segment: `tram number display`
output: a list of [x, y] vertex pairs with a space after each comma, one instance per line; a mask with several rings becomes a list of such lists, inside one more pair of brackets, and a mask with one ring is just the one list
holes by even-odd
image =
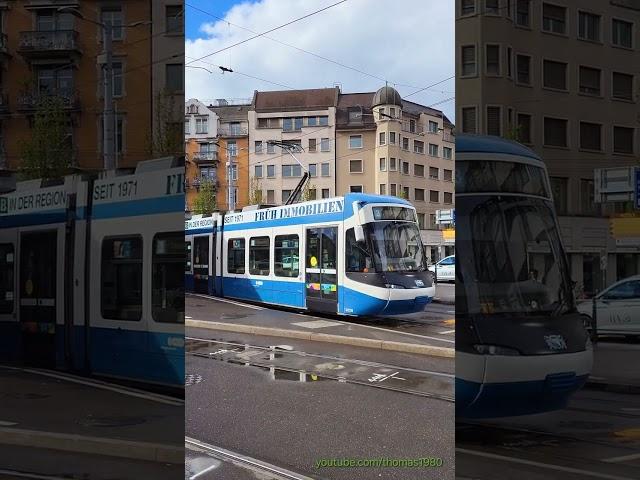
[[93, 200], [109, 200], [114, 198], [126, 198], [136, 196], [138, 184], [137, 180], [127, 180], [117, 184], [113, 183], [98, 185], [94, 186], [94, 191]]

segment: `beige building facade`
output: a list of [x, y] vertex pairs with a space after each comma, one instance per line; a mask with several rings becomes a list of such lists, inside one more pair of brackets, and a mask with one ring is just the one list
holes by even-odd
[[640, 272], [640, 246], [619, 246], [609, 234], [608, 215], [629, 211], [629, 204], [600, 205], [594, 202], [594, 168], [638, 165], [640, 148], [638, 95], [640, 55], [640, 2], [636, 0], [589, 0], [517, 1], [457, 0], [456, 43], [456, 116], [459, 131], [515, 138], [538, 153], [547, 164], [562, 229], [564, 243], [570, 257], [573, 278], [586, 292], [592, 292], [614, 281]]

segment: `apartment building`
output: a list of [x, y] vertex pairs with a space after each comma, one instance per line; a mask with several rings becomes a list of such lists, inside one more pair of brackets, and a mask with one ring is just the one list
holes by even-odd
[[441, 111], [404, 100], [394, 88], [385, 85], [376, 92], [340, 94], [336, 113], [336, 190], [338, 195], [355, 192], [400, 196], [408, 200], [416, 207], [421, 234], [431, 262], [454, 253], [455, 243], [454, 238], [445, 238], [442, 231], [436, 223], [436, 210], [454, 208], [454, 150], [453, 125]]
[[[335, 127], [336, 109], [340, 92], [337, 87], [320, 89], [255, 92], [251, 107], [248, 112], [249, 140], [249, 181], [263, 203], [272, 204], [281, 204], [285, 202], [302, 177], [304, 169], [308, 171], [311, 177], [309, 184], [310, 194], [318, 198], [328, 198], [336, 195], [335, 146]], [[299, 146], [293, 154], [300, 164], [287, 151], [268, 143], [272, 141], [283, 142]]]
[[614, 281], [640, 272], [640, 246], [618, 245], [609, 233], [607, 215], [630, 210], [629, 204], [602, 205], [594, 203], [594, 169], [637, 165], [640, 157], [638, 93], [640, 56], [640, 0], [554, 0], [550, 1], [510, 0], [457, 0], [456, 43], [457, 78], [456, 82], [458, 127], [460, 131], [516, 138], [536, 151], [544, 160], [548, 168], [565, 245], [570, 257], [573, 278], [588, 294]]
[[189, 99], [185, 104], [184, 130], [185, 148], [185, 166], [186, 170], [185, 175], [186, 182], [185, 211], [190, 212], [201, 185], [205, 181], [212, 182], [217, 191], [219, 184], [218, 176], [219, 164], [217, 139], [218, 131], [218, 115], [197, 99]]
[[[248, 102], [219, 99], [216, 104], [208, 107], [217, 117], [218, 121], [217, 135], [219, 164], [218, 171], [218, 186], [216, 200], [219, 209], [224, 210], [234, 209], [238, 210], [249, 204], [250, 189], [249, 180], [249, 162], [250, 152], [248, 115], [251, 106]], [[231, 205], [229, 205], [229, 189], [231, 189]], [[229, 174], [232, 178], [229, 184]]]

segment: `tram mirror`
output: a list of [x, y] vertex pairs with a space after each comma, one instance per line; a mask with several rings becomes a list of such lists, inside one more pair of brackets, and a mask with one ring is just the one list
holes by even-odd
[[354, 228], [355, 239], [357, 243], [364, 243], [365, 241], [365, 237], [364, 230], [362, 225], [356, 225]]

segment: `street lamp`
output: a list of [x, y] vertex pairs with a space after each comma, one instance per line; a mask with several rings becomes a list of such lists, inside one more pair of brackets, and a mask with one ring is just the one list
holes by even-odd
[[[102, 22], [87, 18], [75, 7], [71, 6], [64, 6], [57, 9], [57, 13], [68, 13], [84, 21], [101, 27], [103, 35], [103, 44], [104, 54], [98, 57], [98, 62], [103, 64], [105, 80], [103, 121], [103, 166], [105, 170], [111, 170], [117, 167], [115, 160], [114, 115], [113, 88], [113, 62], [112, 58], [113, 52], [112, 46], [113, 30], [113, 26], [109, 23]], [[126, 25], [122, 25], [121, 28], [131, 28], [143, 25], [149, 25], [152, 21], [137, 21]]]

